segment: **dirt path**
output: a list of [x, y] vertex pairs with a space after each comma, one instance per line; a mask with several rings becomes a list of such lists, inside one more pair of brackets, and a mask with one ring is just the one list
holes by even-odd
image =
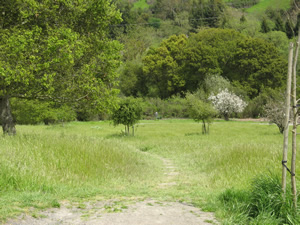
[[166, 225], [196, 225], [217, 224], [212, 213], [204, 212], [192, 206], [176, 202], [162, 202], [149, 199], [129, 204], [120, 204], [119, 201], [114, 202], [112, 201], [101, 201], [94, 203], [84, 203], [85, 207], [72, 206], [68, 205], [63, 205], [59, 208], [47, 210], [39, 213], [35, 218], [31, 216], [25, 215], [14, 220], [10, 220], [7, 224], [14, 225], [56, 225], [60, 224], [65, 225], [157, 225], [161, 224]]
[[[176, 202], [164, 202], [151, 199], [136, 199], [124, 200], [113, 199], [115, 200], [95, 201], [82, 203], [78, 204], [74, 203], [62, 202], [60, 208], [50, 209], [35, 214], [34, 217], [31, 215], [23, 215], [16, 219], [8, 221], [5, 225], [56, 225], [60, 224], [65, 225], [157, 225], [161, 224], [166, 225], [195, 225], [218, 224], [212, 213], [204, 212], [199, 209], [187, 204]], [[158, 189], [164, 189], [169, 188], [177, 184], [176, 182], [176, 178], [179, 174], [176, 168], [171, 160], [157, 156], [163, 162], [165, 179], [163, 183], [159, 184]]]

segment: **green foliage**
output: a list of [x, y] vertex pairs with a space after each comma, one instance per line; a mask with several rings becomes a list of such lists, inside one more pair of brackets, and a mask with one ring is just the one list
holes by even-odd
[[181, 53], [183, 52], [186, 42], [187, 38], [185, 35], [175, 36], [175, 35], [162, 42], [158, 48], [149, 50], [146, 56], [143, 60], [144, 64], [143, 70], [144, 74], [147, 78], [147, 81], [152, 85], [155, 90], [156, 95], [164, 99], [169, 97], [184, 90], [185, 81], [180, 72], [181, 67], [183, 63]]
[[262, 175], [255, 178], [252, 183], [250, 189], [241, 191], [242, 190], [235, 190], [229, 189], [222, 193], [219, 197], [223, 207], [225, 207], [226, 211], [232, 214], [233, 220], [234, 224], [244, 223], [245, 224], [298, 224], [300, 218], [297, 212], [294, 210], [292, 202], [292, 196], [289, 190], [284, 201], [282, 197], [283, 195], [279, 177], [275, 175]]
[[287, 61], [283, 57], [278, 54], [278, 51], [274, 45], [263, 40], [257, 39], [248, 38], [237, 43], [235, 54], [228, 68], [229, 70], [227, 76], [236, 86], [247, 91], [249, 97], [252, 98], [258, 95], [265, 88], [277, 88], [283, 86], [286, 78], [285, 77], [287, 66]]
[[161, 22], [159, 18], [151, 17], [150, 19], [149, 17], [148, 23], [149, 21], [149, 25], [157, 29], [160, 28], [160, 24]]
[[76, 114], [72, 108], [66, 105], [55, 106], [55, 104], [47, 102], [42, 102], [35, 100], [23, 100], [13, 99], [12, 103], [12, 108], [13, 114], [17, 124], [35, 124], [44, 123], [47, 125], [50, 123], [62, 123], [76, 120]]
[[163, 100], [159, 98], [146, 98], [140, 99], [142, 109], [143, 113], [143, 118], [146, 119], [156, 119], [155, 114], [157, 111], [159, 119], [160, 118], [188, 118], [189, 116], [188, 114], [187, 103], [186, 99], [179, 96], [173, 96], [171, 97]]
[[216, 111], [211, 104], [203, 101], [196, 97], [195, 95], [191, 94], [187, 94], [186, 97], [188, 106], [188, 110], [190, 117], [191, 118], [195, 120], [197, 122], [202, 122], [202, 133], [205, 134], [209, 133], [209, 124], [211, 123], [212, 119], [217, 113]]
[[243, 113], [243, 117], [250, 118], [255, 118], [264, 117], [266, 116], [265, 107], [270, 101], [278, 101], [279, 99], [283, 100], [281, 94], [283, 91], [278, 89], [276, 90], [270, 89], [266, 89], [261, 92], [260, 95], [251, 100], [246, 107]]
[[263, 33], [267, 33], [271, 31], [271, 28], [270, 28], [266, 18], [264, 17], [261, 23], [261, 32]]
[[[112, 117], [113, 122], [114, 126], [121, 124], [125, 125], [125, 132], [128, 136], [129, 134], [129, 128], [130, 126], [134, 126], [141, 118], [142, 114], [142, 109], [139, 102], [136, 100], [132, 98], [127, 98], [123, 100], [122, 101], [117, 109], [113, 112]], [[134, 127], [132, 131], [133, 133], [134, 136]]]
[[56, 100], [62, 102], [72, 102], [83, 101], [100, 111], [108, 111], [114, 107], [117, 91], [114, 87], [117, 83], [116, 69], [120, 63], [120, 51], [122, 47], [119, 43], [108, 39], [108, 24], [118, 23], [121, 19], [120, 13], [116, 10], [114, 5], [109, 1], [96, 1], [92, 0], [75, 2], [65, 0], [57, 1], [47, 1], [27, 0], [21, 1], [13, 0], [8, 3], [1, 1], [0, 6], [1, 10], [0, 51], [0, 97], [6, 96], [20, 98], [33, 98], [45, 100]]
[[258, 38], [260, 38], [266, 40], [266, 41], [271, 43], [275, 46], [276, 46], [281, 56], [285, 57], [287, 60], [288, 56], [289, 40], [285, 33], [280, 31], [271, 31], [267, 33], [259, 33], [255, 36]]
[[[143, 60], [144, 65], [143, 70], [146, 83], [152, 96], [158, 96], [162, 98], [167, 98], [172, 95], [177, 94], [183, 94], [188, 91], [196, 91], [211, 74], [219, 74], [229, 80], [237, 88], [244, 91], [251, 98], [257, 97], [264, 88], [275, 88], [284, 86], [287, 63], [273, 43], [257, 38], [253, 38], [247, 37], [233, 30], [227, 29], [205, 29], [187, 38], [183, 35], [179, 36], [172, 36], [168, 39], [162, 42], [158, 48], [153, 48], [149, 50]], [[274, 36], [274, 42], [283, 44], [282, 40]]]
[[201, 27], [205, 26], [210, 27], [220, 27], [222, 23], [223, 16], [225, 9], [225, 5], [222, 0], [210, 0], [206, 1], [202, 0], [197, 0], [199, 1], [193, 1], [192, 9], [190, 15], [189, 20], [190, 24], [194, 31]]
[[134, 3], [134, 8], [141, 8], [142, 9], [149, 8], [149, 5], [148, 5], [146, 0], [139, 0]]
[[147, 88], [144, 84], [143, 79], [143, 71], [142, 64], [140, 60], [133, 60], [131, 61], [127, 61], [126, 63], [121, 70], [120, 81], [120, 87], [121, 93], [125, 95], [126, 96], [137, 96], [140, 94], [144, 94], [147, 92]]

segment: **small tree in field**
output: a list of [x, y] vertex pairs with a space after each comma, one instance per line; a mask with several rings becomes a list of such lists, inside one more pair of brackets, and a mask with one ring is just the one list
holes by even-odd
[[212, 119], [216, 114], [216, 112], [212, 105], [201, 100], [195, 96], [191, 94], [187, 94], [186, 99], [187, 99], [188, 109], [190, 117], [194, 119], [197, 123], [198, 122], [202, 121], [202, 133], [205, 134], [209, 133], [209, 123], [210, 125]]
[[209, 98], [215, 108], [225, 119], [227, 121], [229, 120], [229, 116], [233, 113], [238, 113], [243, 112], [244, 109], [247, 105], [242, 99], [233, 93], [229, 92], [228, 89], [225, 89], [221, 91], [216, 95], [211, 95]]
[[284, 132], [285, 124], [285, 113], [286, 107], [285, 109], [285, 104], [284, 100], [280, 101], [281, 100], [277, 100], [271, 99], [273, 100], [268, 101], [264, 108], [265, 115], [268, 119], [270, 123], [272, 123], [276, 124], [281, 134], [282, 133]]
[[113, 122], [114, 126], [121, 124], [125, 125], [125, 134], [129, 136], [129, 130], [132, 125], [132, 134], [134, 137], [134, 125], [141, 119], [142, 113], [142, 109], [138, 101], [134, 99], [130, 98], [129, 98], [122, 101], [117, 109], [113, 112], [112, 117]]

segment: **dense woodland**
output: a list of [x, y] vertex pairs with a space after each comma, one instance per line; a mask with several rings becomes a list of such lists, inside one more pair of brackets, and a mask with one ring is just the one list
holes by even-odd
[[296, 39], [300, 22], [299, 9], [299, 0], [270, 2], [269, 7], [261, 6], [258, 0], [153, 0], [127, 1], [123, 0], [107, 1], [87, 1], [79, 0], [71, 2], [63, 0], [41, 2], [33, 0], [0, 2], [0, 48], [0, 93], [2, 122], [8, 117], [11, 104], [14, 121], [21, 124], [52, 123], [61, 121], [102, 119], [109, 118], [109, 113], [118, 107], [119, 98], [134, 97], [142, 106], [144, 118], [153, 118], [156, 111], [162, 117], [188, 117], [188, 105], [186, 95], [191, 94], [209, 104], [208, 97], [226, 88], [248, 103], [245, 110], [231, 116], [248, 117], [264, 116], [264, 106], [271, 100], [280, 100], [284, 91], [287, 69], [288, 44]]

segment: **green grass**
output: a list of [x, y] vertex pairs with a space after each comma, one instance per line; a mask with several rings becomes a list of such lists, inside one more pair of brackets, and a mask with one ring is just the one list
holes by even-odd
[[286, 10], [290, 8], [291, 4], [290, 5], [291, 1], [289, 0], [259, 0], [261, 1], [257, 4], [253, 6], [246, 10], [247, 12], [252, 13], [264, 13], [266, 9], [271, 8], [278, 9], [282, 9]]
[[146, 0], [138, 0], [138, 1], [134, 3], [134, 8], [138, 9], [137, 8], [145, 9], [149, 8], [149, 5], [148, 5]]
[[[2, 136], [0, 142], [0, 221], [25, 211], [32, 206], [36, 208], [59, 207], [60, 200], [78, 201], [82, 199], [102, 197], [107, 198], [136, 197], [140, 198], [149, 197], [165, 200], [174, 200], [190, 202], [205, 209], [217, 211], [218, 217], [227, 217], [224, 213], [218, 212], [217, 207], [218, 197], [228, 189], [247, 190], [250, 186], [252, 181], [257, 175], [272, 172], [280, 177], [281, 171], [281, 162], [282, 136], [275, 125], [248, 122], [224, 121], [217, 121], [210, 126], [210, 135], [201, 135], [201, 125], [189, 120], [163, 120], [159, 121], [142, 121], [138, 124], [135, 137], [122, 136], [123, 126], [114, 127], [108, 122], [74, 122], [60, 126], [17, 126], [18, 135], [14, 137]], [[176, 179], [177, 185], [164, 189], [158, 188], [158, 184], [163, 182], [162, 162], [158, 157], [162, 157], [172, 160], [180, 175]], [[300, 171], [297, 166], [297, 174]]]

